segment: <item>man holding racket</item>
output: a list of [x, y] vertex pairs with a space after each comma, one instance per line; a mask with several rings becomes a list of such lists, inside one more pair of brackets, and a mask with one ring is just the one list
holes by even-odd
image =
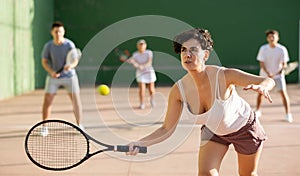
[[[66, 65], [66, 58], [69, 51], [75, 48], [75, 44], [70, 40], [64, 37], [65, 31], [63, 23], [59, 22], [54, 22], [52, 25], [51, 34], [53, 39], [45, 44], [42, 53], [42, 65], [44, 69], [48, 72], [46, 79], [44, 100], [42, 112], [42, 117], [44, 121], [49, 118], [51, 113], [51, 109], [53, 100], [59, 87], [62, 86], [68, 91], [68, 94], [72, 102], [74, 114], [76, 118], [76, 123], [80, 126], [81, 119], [82, 113], [82, 108], [80, 94], [80, 90], [78, 78], [75, 69], [78, 63], [78, 55], [71, 55], [75, 58], [73, 63]], [[47, 129], [45, 129], [41, 132], [46, 134], [47, 134]]]
[[[285, 119], [286, 121], [291, 123], [294, 120], [290, 111], [290, 104], [289, 97], [287, 93], [285, 76], [284, 72], [284, 68], [287, 67], [287, 63], [289, 60], [289, 56], [286, 47], [278, 43], [279, 39], [279, 32], [275, 30], [269, 30], [265, 32], [268, 43], [260, 47], [258, 54], [257, 59], [260, 63], [260, 75], [274, 79], [276, 85], [275, 87], [279, 92], [282, 98], [283, 106], [284, 104], [286, 114]], [[257, 101], [256, 110], [256, 114], [259, 118], [261, 115], [260, 107], [262, 102], [262, 95], [258, 93]]]
[[179, 80], [171, 89], [169, 95], [167, 112], [162, 126], [150, 134], [136, 142], [131, 142], [129, 155], [137, 155], [138, 148], [133, 149], [135, 145], [145, 146], [149, 146], [163, 141], [170, 137], [175, 130], [182, 115], [187, 115], [191, 119], [197, 123], [203, 125], [201, 129], [201, 144], [199, 154], [198, 175], [219, 175], [219, 171], [223, 159], [229, 148], [230, 143], [234, 146], [238, 159], [238, 169], [239, 175], [257, 176], [258, 163], [263, 146], [263, 142], [266, 138], [264, 131], [258, 119], [248, 103], [240, 97], [235, 89], [235, 86], [242, 86], [246, 90], [252, 90], [261, 94], [270, 102], [272, 102], [269, 92], [274, 86], [274, 82], [271, 78], [253, 75], [237, 69], [227, 68], [205, 64], [209, 57], [210, 53], [213, 48], [213, 41], [210, 34], [207, 30], [195, 28], [184, 32], [176, 36], [173, 43], [175, 52], [180, 54], [181, 62], [182, 66], [188, 73]]

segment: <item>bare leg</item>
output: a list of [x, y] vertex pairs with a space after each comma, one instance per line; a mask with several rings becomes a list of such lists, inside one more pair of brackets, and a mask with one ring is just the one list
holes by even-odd
[[44, 98], [43, 106], [42, 111], [42, 116], [43, 120], [47, 120], [50, 116], [51, 115], [52, 103], [55, 96], [55, 94], [45, 93]]
[[140, 83], [139, 81], [138, 85], [139, 83], [139, 91], [140, 105], [144, 104], [145, 90], [146, 86], [145, 83]]
[[239, 173], [240, 176], [258, 176], [258, 174], [257, 172], [259, 160], [263, 146], [262, 144], [258, 151], [254, 154], [248, 155], [246, 155], [238, 153], [238, 157]]
[[155, 91], [155, 83], [153, 82], [151, 83], [149, 83], [149, 87], [150, 101], [152, 107], [154, 107], [156, 105], [154, 97]]
[[153, 97], [155, 93], [155, 83], [153, 82], [151, 83], [149, 83], [149, 93], [151, 98], [153, 98]]
[[290, 102], [289, 97], [286, 90], [280, 90], [279, 92], [281, 95], [283, 104], [285, 108], [286, 113], [290, 113]]
[[228, 146], [211, 141], [208, 141], [206, 144], [202, 145], [201, 144], [199, 155], [199, 168], [198, 175], [201, 176], [217, 176], [219, 175], [219, 171], [222, 160], [226, 153], [228, 149]]
[[73, 109], [76, 120], [77, 125], [79, 125], [81, 123], [82, 111], [82, 106], [81, 102], [80, 93], [68, 93], [71, 100], [72, 101]]

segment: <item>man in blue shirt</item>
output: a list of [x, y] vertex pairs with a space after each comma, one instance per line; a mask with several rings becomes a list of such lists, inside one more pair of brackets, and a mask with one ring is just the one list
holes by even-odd
[[[53, 100], [59, 87], [62, 86], [68, 91], [68, 94], [72, 102], [74, 113], [76, 120], [77, 125], [83, 128], [80, 124], [81, 120], [82, 112], [82, 108], [80, 96], [80, 91], [78, 78], [75, 69], [78, 63], [78, 55], [73, 55], [74, 59], [73, 63], [66, 65], [66, 56], [70, 50], [76, 48], [74, 43], [70, 40], [64, 37], [65, 32], [64, 25], [60, 22], [54, 22], [52, 26], [51, 33], [53, 39], [45, 44], [43, 49], [42, 56], [42, 66], [48, 73], [47, 78], [46, 76], [45, 93], [43, 107], [42, 111], [43, 121], [49, 118], [51, 113], [51, 109]], [[47, 133], [47, 131], [44, 132]]]

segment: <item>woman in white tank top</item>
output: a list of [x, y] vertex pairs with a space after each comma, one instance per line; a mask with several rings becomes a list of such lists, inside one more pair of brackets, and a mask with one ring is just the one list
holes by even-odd
[[137, 148], [133, 149], [133, 145], [148, 146], [161, 142], [170, 137], [174, 131], [183, 112], [185, 112], [199, 124], [203, 124], [201, 138], [202, 144], [199, 153], [199, 175], [218, 175], [222, 160], [227, 151], [230, 144], [233, 144], [238, 156], [239, 175], [257, 175], [258, 160], [262, 149], [262, 143], [266, 138], [263, 129], [251, 109], [248, 103], [241, 98], [235, 90], [235, 86], [242, 86], [246, 90], [252, 90], [261, 94], [267, 99], [272, 102], [269, 92], [274, 86], [274, 82], [271, 78], [266, 78], [250, 74], [237, 69], [222, 68], [217, 66], [205, 65], [213, 46], [213, 42], [208, 31], [201, 29], [194, 29], [184, 32], [175, 37], [173, 42], [175, 52], [180, 54], [182, 66], [188, 73], [172, 87], [169, 96], [168, 107], [164, 122], [162, 126], [152, 133], [136, 142], [131, 142], [129, 155], [137, 155]]

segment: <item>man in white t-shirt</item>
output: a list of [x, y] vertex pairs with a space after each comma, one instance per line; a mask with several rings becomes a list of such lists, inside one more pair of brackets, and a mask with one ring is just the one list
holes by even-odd
[[[292, 122], [293, 120], [292, 114], [290, 112], [290, 104], [289, 97], [287, 93], [285, 77], [284, 73], [284, 69], [287, 65], [287, 63], [289, 60], [289, 56], [286, 47], [278, 43], [279, 39], [279, 35], [278, 31], [274, 30], [269, 30], [265, 33], [267, 38], [268, 44], [265, 44], [260, 47], [257, 57], [257, 59], [260, 63], [260, 75], [263, 76], [267, 76], [274, 79], [275, 83], [276, 90], [278, 90], [282, 97], [283, 104], [285, 108], [286, 113], [286, 117], [285, 117], [288, 122]], [[259, 118], [261, 115], [260, 108], [262, 100], [262, 96], [260, 93], [257, 98], [256, 114]]]

